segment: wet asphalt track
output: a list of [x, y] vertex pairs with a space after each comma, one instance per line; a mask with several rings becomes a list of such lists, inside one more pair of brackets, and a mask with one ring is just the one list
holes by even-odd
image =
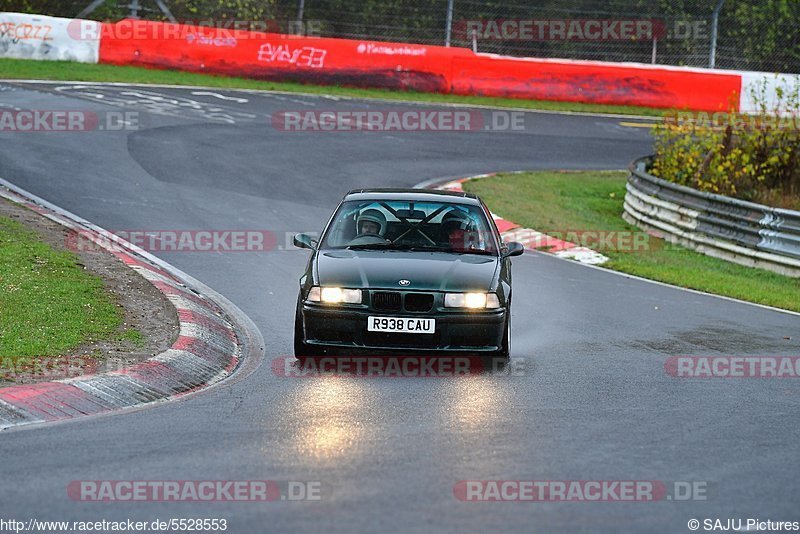
[[[666, 375], [663, 362], [671, 355], [800, 355], [800, 317], [638, 281], [532, 252], [514, 261], [515, 293], [513, 357], [525, 360], [526, 374], [518, 377], [487, 375], [456, 379], [295, 379], [275, 377], [269, 364], [276, 357], [290, 355], [296, 285], [307, 253], [278, 250], [268, 253], [161, 253], [157, 254], [225, 295], [253, 319], [267, 342], [265, 361], [252, 375], [185, 400], [132, 413], [1, 433], [0, 518], [65, 520], [227, 518], [230, 532], [297, 531], [429, 531], [433, 526], [455, 531], [686, 532], [689, 518], [800, 519], [797, 454], [800, 449], [800, 384], [795, 380], [679, 380]], [[77, 133], [0, 133], [0, 176], [107, 229], [256, 229], [284, 233], [319, 230], [344, 191], [360, 186], [410, 186], [425, 179], [529, 168], [621, 168], [651, 148], [647, 129], [620, 126], [620, 119], [528, 113], [524, 131], [451, 133], [289, 133], [273, 129], [268, 115], [280, 110], [393, 109], [406, 106], [311, 97], [214, 91], [225, 99], [191, 90], [0, 84], [0, 105], [6, 108], [142, 111], [140, 131]], [[710, 481], [712, 497], [704, 502], [608, 503], [464, 503], [453, 498], [453, 484], [465, 479]], [[317, 502], [229, 503], [85, 503], [70, 501], [65, 488], [71, 480], [236, 480], [321, 481], [324, 499]]]

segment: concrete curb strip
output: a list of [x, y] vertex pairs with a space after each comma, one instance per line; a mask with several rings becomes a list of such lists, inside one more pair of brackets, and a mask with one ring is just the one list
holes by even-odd
[[168, 271], [163, 262], [154, 262], [152, 256], [111, 234], [78, 218], [46, 207], [4, 180], [0, 180], [0, 196], [33, 210], [61, 225], [89, 236], [160, 290], [175, 307], [178, 313], [180, 329], [178, 338], [170, 349], [150, 359], [117, 371], [26, 385], [16, 385], [0, 389], [0, 430], [21, 425], [61, 420], [131, 408], [184, 395], [212, 385], [229, 376], [242, 361], [244, 346], [241, 330], [251, 326], [239, 327], [214, 299], [205, 297], [191, 287], [199, 284], [188, 276], [183, 280], [176, 268]]

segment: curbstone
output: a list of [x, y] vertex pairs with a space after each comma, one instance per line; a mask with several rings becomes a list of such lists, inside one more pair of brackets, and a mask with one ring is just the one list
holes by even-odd
[[55, 421], [138, 407], [151, 403], [167, 401], [207, 387], [231, 375], [240, 364], [243, 353], [243, 345], [238, 328], [220, 305], [191, 288], [191, 282], [152, 262], [129, 243], [100, 229], [42, 205], [8, 182], [0, 180], [0, 196], [28, 208], [69, 229], [88, 235], [163, 293], [176, 309], [179, 320], [180, 334], [170, 349], [152, 358], [117, 371], [26, 385], [15, 385], [0, 389], [0, 430], [30, 424]]

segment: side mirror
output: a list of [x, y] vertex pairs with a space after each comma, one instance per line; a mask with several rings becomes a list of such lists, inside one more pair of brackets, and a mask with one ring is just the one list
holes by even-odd
[[312, 250], [316, 250], [317, 242], [311, 238], [308, 234], [301, 233], [294, 236], [293, 241], [294, 246], [299, 248], [303, 248]]
[[524, 249], [523, 245], [517, 242], [511, 242], [506, 244], [506, 250], [503, 251], [502, 256], [505, 257], [509, 257], [522, 255], [524, 253]]

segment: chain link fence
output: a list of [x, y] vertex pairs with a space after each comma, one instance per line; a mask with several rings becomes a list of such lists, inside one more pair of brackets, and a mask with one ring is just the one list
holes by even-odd
[[[473, 48], [480, 52], [532, 57], [648, 63], [792, 73], [800, 73], [800, 0], [563, 0], [539, 0], [535, 2], [471, 0], [94, 0], [6, 0], [0, 9], [74, 17], [91, 5], [93, 9], [87, 17], [99, 20], [117, 20], [130, 16], [159, 20], [200, 21], [223, 25], [225, 21], [253, 22], [255, 27], [289, 32], [305, 32], [317, 36], [441, 45]], [[718, 28], [715, 47], [714, 31], [715, 20]]]

